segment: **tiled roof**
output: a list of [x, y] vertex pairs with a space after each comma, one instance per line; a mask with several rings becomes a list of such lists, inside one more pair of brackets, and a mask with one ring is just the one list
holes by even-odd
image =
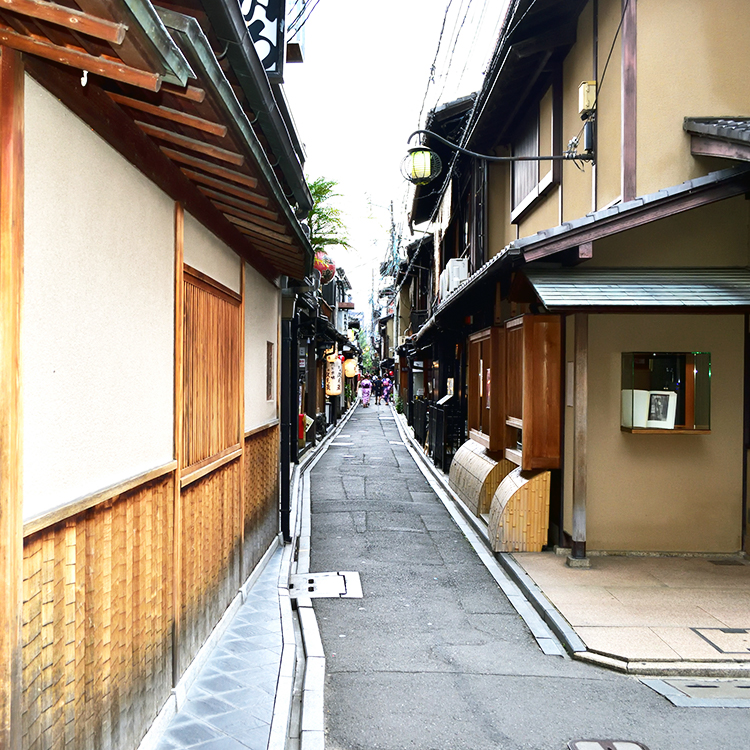
[[696, 135], [708, 136], [743, 143], [750, 143], [750, 118], [709, 118], [685, 118], [683, 127], [686, 132]]
[[592, 212], [580, 218], [567, 222], [555, 227], [543, 230], [533, 235], [515, 240], [508, 245], [504, 252], [511, 252], [515, 250], [522, 250], [550, 238], [564, 235], [614, 217], [624, 215], [665, 199], [687, 194], [699, 188], [707, 187], [734, 179], [741, 175], [750, 173], [750, 167], [742, 165], [718, 171], [648, 194], [640, 196], [634, 199]]
[[553, 270], [528, 268], [524, 272], [542, 302], [548, 309], [604, 307], [725, 307], [750, 306], [750, 270], [743, 268], [675, 268], [659, 269], [599, 268], [595, 269], [571, 268]]

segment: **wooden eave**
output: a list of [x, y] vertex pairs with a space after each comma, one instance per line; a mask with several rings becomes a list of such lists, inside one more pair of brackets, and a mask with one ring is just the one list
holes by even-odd
[[[311, 268], [312, 250], [261, 145], [195, 19], [182, 17], [190, 35], [169, 29], [168, 40], [193, 77], [181, 83], [165, 83], [164, 65], [157, 69], [154, 62], [140, 57], [137, 70], [156, 79], [157, 84], [144, 87], [134, 76], [111, 75], [106, 65], [97, 70], [37, 54], [37, 47], [31, 47], [25, 62], [28, 72], [157, 185], [269, 280], [276, 280], [281, 274], [302, 280]], [[47, 42], [71, 46], [82, 38], [81, 32], [52, 29], [47, 21], [19, 19], [3, 9], [0, 13], [0, 40], [4, 21], [10, 22], [14, 32], [34, 40], [43, 26]], [[99, 7], [98, 19], [115, 25], [114, 32], [102, 24], [107, 33], [123, 33], [116, 24], [126, 25], [125, 39], [140, 27], [132, 16], [126, 17], [125, 4], [111, 0], [80, 0], [77, 9]], [[115, 56], [116, 43], [85, 39], [85, 54], [131, 68], [137, 48], [146, 45], [142, 38], [120, 57]], [[90, 70], [86, 86], [81, 83], [81, 70]], [[164, 33], [166, 25], [153, 12]]]
[[81, 0], [76, 4], [66, 0], [62, 2], [48, 2], [44, 0], [3, 0], [0, 4], [0, 45], [59, 64], [156, 92], [164, 81], [184, 86], [192, 71], [147, 0], [131, 0], [126, 4], [118, 0]]

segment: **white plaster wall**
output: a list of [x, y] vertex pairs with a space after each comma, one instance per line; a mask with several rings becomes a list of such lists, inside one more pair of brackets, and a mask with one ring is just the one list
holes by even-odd
[[173, 460], [174, 242], [173, 238], [173, 202], [37, 83], [26, 77], [25, 263], [22, 345], [24, 436], [23, 490], [25, 519], [118, 483]]
[[[245, 431], [265, 424], [277, 418], [278, 413], [277, 396], [279, 353], [279, 334], [280, 290], [269, 282], [250, 266], [246, 264], [245, 271]], [[266, 375], [266, 342], [274, 343], [274, 369], [273, 400], [267, 400]]]
[[205, 274], [226, 287], [239, 294], [241, 281], [240, 277], [241, 261], [238, 255], [194, 218], [186, 212], [185, 216], [184, 239], [184, 262], [189, 266]]

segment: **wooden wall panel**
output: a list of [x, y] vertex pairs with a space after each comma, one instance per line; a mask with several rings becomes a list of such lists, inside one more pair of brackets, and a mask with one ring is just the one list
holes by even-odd
[[237, 499], [240, 493], [240, 461], [234, 460], [205, 477], [184, 488], [182, 492], [182, 525], [181, 579], [182, 583], [181, 628], [177, 674], [181, 677], [237, 592], [240, 536], [236, 517]]
[[239, 302], [211, 288], [204, 282], [191, 275], [185, 270], [185, 296], [183, 383], [183, 423], [182, 468], [188, 467], [207, 459], [237, 444], [241, 421], [240, 355], [241, 351]]
[[244, 479], [244, 549], [242, 579], [246, 580], [279, 531], [279, 469], [280, 429], [277, 425], [245, 438]]
[[173, 475], [169, 474], [27, 537], [24, 544], [23, 667], [24, 692], [22, 727], [23, 748], [72, 747], [91, 748], [112, 747], [127, 749], [136, 747], [171, 691], [172, 623], [171, 579]]
[[507, 416], [519, 419], [524, 419], [523, 408], [523, 331], [521, 325], [512, 328], [508, 328], [506, 334], [506, 404]]

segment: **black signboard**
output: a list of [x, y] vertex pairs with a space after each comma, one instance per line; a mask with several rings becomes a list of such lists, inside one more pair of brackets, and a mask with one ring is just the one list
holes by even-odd
[[283, 68], [285, 48], [285, 0], [241, 0], [240, 7], [250, 36], [267, 73], [269, 80], [274, 83], [283, 83]]

